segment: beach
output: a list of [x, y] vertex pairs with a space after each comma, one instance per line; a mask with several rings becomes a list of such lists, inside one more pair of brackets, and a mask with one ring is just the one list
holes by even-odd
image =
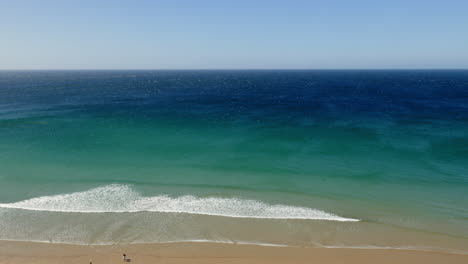
[[118, 260], [123, 249], [139, 263], [157, 259], [175, 263], [196, 257], [202, 262], [222, 257], [234, 262], [308, 261], [322, 258], [331, 263], [349, 258], [361, 262], [382, 262], [393, 257], [444, 262], [465, 257], [448, 253], [466, 254], [468, 250], [468, 212], [466, 203], [468, 182], [468, 104], [464, 98], [468, 98], [468, 71], [325, 71], [303, 70], [239, 71], [137, 71], [0, 71], [0, 227], [0, 241], [26, 241], [21, 243], [2, 242], [2, 259], [10, 262], [29, 258], [50, 263], [65, 258], [82, 263], [89, 254], [98, 261], [109, 258]]
[[468, 0], [444, 1], [241, 1], [114, 1], [0, 0], [0, 140], [0, 264], [316, 264], [468, 264], [468, 15]]
[[10, 264], [43, 263], [53, 264], [66, 263], [74, 264], [91, 262], [94, 264], [121, 263], [123, 252], [131, 259], [131, 263], [139, 264], [154, 263], [208, 263], [251, 263], [255, 264], [268, 263], [311, 263], [336, 264], [341, 263], [356, 264], [377, 263], [384, 264], [397, 263], [432, 264], [441, 263], [452, 264], [468, 262], [468, 255], [438, 252], [409, 250], [387, 249], [357, 249], [282, 247], [209, 243], [171, 243], [95, 246], [88, 246], [24, 242], [0, 241], [0, 263]]

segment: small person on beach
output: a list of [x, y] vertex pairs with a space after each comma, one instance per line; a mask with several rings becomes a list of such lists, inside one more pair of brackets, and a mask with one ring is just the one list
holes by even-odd
[[123, 257], [123, 262], [126, 262], [126, 254], [124, 252]]

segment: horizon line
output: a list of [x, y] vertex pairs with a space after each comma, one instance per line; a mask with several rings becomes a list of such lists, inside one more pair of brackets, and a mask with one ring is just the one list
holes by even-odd
[[0, 71], [315, 71], [352, 71], [367, 70], [371, 71], [374, 70], [378, 71], [387, 70], [394, 71], [409, 70], [422, 71], [437, 70], [444, 71], [457, 70], [461, 71], [468, 70], [468, 68], [79, 68], [73, 69], [75, 68], [56, 69], [52, 68], [36, 69], [17, 69], [14, 68], [10, 69], [0, 69]]

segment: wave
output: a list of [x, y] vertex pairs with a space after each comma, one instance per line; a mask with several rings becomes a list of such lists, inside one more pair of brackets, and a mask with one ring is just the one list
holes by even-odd
[[126, 245], [133, 245], [156, 244], [164, 244], [187, 243], [204, 243], [223, 244], [246, 245], [250, 245], [270, 247], [295, 247], [289, 245], [283, 244], [265, 243], [254, 241], [247, 241], [225, 240], [220, 240], [198, 239], [172, 240], [163, 241], [157, 242], [143, 242], [121, 243], [115, 243], [111, 242], [105, 243], [89, 243], [65, 242], [59, 241], [61, 242], [46, 240], [38, 240], [4, 239], [0, 239], [0, 241], [11, 242], [41, 243], [48, 244], [76, 245], [93, 246], [103, 246]]
[[[183, 240], [175, 240], [156, 242], [138, 242], [121, 244], [119, 243], [92, 243], [94, 244], [85, 243], [54, 242], [46, 240], [27, 240], [5, 239], [0, 239], [0, 241], [9, 242], [41, 243], [48, 244], [87, 246], [105, 246], [126, 245], [161, 244], [184, 243], [204, 243], [223, 244], [244, 245], [248, 245], [270, 247], [286, 247], [293, 248], [298, 246], [292, 245], [268, 243], [265, 243], [253, 241], [242, 241], [220, 240], [191, 239]], [[405, 250], [416, 251], [439, 252], [462, 255], [468, 255], [468, 251], [460, 250], [456, 250], [448, 248], [435, 247], [413, 246], [406, 246], [402, 247], [396, 246], [376, 246], [372, 245], [352, 246], [341, 245], [333, 246], [328, 246], [317, 243], [312, 243], [312, 245], [306, 247], [318, 248], [341, 249], [361, 249], [374, 250], [372, 249], [381, 250]], [[304, 248], [304, 246], [300, 246], [300, 247]]]
[[135, 191], [130, 186], [113, 184], [91, 189], [87, 191], [56, 195], [39, 197], [11, 203], [1, 203], [0, 207], [29, 210], [59, 212], [104, 213], [147, 212], [181, 213], [244, 218], [287, 219], [303, 219], [320, 220], [343, 221], [360, 221], [357, 219], [342, 217], [316, 209], [304, 207], [281, 205], [271, 205], [260, 201], [235, 198], [207, 197], [197, 197], [190, 195], [176, 197], [172, 197], [165, 195], [146, 197]]

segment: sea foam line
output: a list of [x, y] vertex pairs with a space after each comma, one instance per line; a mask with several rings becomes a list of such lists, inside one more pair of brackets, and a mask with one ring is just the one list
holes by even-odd
[[[300, 246], [294, 245], [279, 244], [265, 243], [253, 241], [242, 241], [220, 240], [191, 239], [183, 240], [172, 240], [156, 242], [142, 242], [120, 243], [88, 243], [68, 242], [44, 240], [29, 240], [7, 239], [0, 239], [0, 241], [9, 242], [41, 243], [48, 244], [76, 245], [79, 246], [104, 246], [127, 245], [159, 244], [186, 243], [208, 243], [221, 244], [244, 245], [248, 245], [270, 247], [287, 247], [291, 248], [298, 247], [304, 247], [304, 244]], [[415, 251], [436, 252], [440, 252], [461, 255], [468, 255], [468, 251], [449, 249], [451, 248], [445, 248], [417, 246], [408, 246], [404, 247], [394, 246], [375, 246], [371, 245], [361, 246], [347, 246], [345, 245], [329, 246], [322, 245], [318, 243], [313, 243], [309, 246], [305, 246], [305, 247], [318, 248], [345, 249], [380, 250], [402, 250]]]
[[0, 237], [0, 241], [9, 242], [21, 242], [32, 243], [55, 244], [85, 246], [104, 246], [127, 245], [133, 245], [156, 244], [166, 244], [189, 243], [207, 243], [222, 244], [245, 245], [250, 245], [270, 247], [294, 247], [294, 246], [283, 244], [266, 243], [253, 241], [222, 240], [196, 239], [169, 240], [165, 241], [143, 242], [138, 241], [127, 243], [111, 242], [89, 243], [81, 242], [83, 243], [77, 242], [53, 241], [49, 240], [33, 240], [11, 239], [1, 239]]
[[360, 221], [357, 219], [342, 217], [313, 208], [283, 205], [272, 205], [260, 201], [234, 198], [208, 197], [197, 197], [190, 195], [175, 197], [170, 197], [165, 195], [146, 197], [133, 190], [130, 186], [113, 184], [92, 189], [87, 191], [56, 195], [39, 197], [11, 203], [1, 203], [0, 207], [28, 210], [59, 212], [96, 213], [153, 212], [194, 214], [243, 218], [286, 219], [301, 219], [320, 220], [341, 221], [345, 222], [350, 221]]

